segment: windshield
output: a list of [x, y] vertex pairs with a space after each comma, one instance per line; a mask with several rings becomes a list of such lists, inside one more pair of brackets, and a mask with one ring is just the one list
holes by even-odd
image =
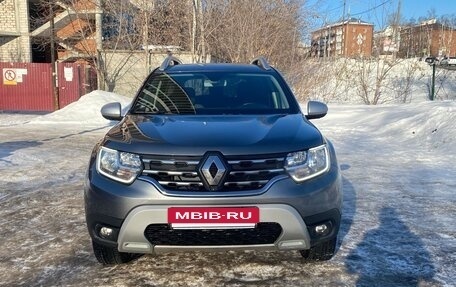
[[213, 72], [187, 72], [175, 74], [158, 74], [149, 78], [143, 87], [132, 107], [132, 113], [171, 114], [273, 114], [294, 113], [298, 111], [294, 102], [288, 99], [282, 87], [274, 76], [269, 74]]

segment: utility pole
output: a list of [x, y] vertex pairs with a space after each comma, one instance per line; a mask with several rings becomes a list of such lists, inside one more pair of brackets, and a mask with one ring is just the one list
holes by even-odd
[[52, 74], [51, 85], [53, 94], [54, 104], [54, 110], [58, 110], [59, 108], [59, 93], [58, 88], [56, 85], [56, 70], [55, 49], [55, 32], [54, 21], [53, 2], [49, 2], [50, 20], [50, 39], [51, 61], [51, 70]]
[[342, 23], [343, 23], [345, 19], [345, 14], [346, 4], [346, 0], [344, 0], [343, 4], [343, 8]]
[[103, 71], [104, 71], [103, 67], [102, 46], [102, 12], [102, 0], [97, 0], [96, 3], [96, 11], [95, 20], [96, 32], [95, 30], [96, 35], [95, 39], [96, 43], [96, 64], [95, 62], [97, 69], [97, 88], [103, 90], [104, 90], [104, 82], [105, 84]]

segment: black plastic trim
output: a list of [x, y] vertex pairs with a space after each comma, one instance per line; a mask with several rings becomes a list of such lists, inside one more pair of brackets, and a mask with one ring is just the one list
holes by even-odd
[[[341, 219], [341, 214], [338, 209], [333, 209], [328, 211], [310, 216], [304, 217], [304, 222], [306, 223], [309, 234], [311, 238], [311, 246], [314, 246], [320, 242], [329, 240], [337, 236], [340, 227]], [[332, 230], [327, 234], [323, 236], [317, 236], [313, 231], [313, 227], [320, 224], [324, 223], [329, 221], [331, 224]]]

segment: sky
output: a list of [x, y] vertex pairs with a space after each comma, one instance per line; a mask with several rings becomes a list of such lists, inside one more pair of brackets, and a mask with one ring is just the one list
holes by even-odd
[[[386, 15], [390, 14], [397, 9], [399, 0], [345, 0], [345, 15], [349, 14], [354, 17], [359, 18], [364, 21], [374, 23], [376, 31], [386, 24]], [[419, 17], [426, 17], [429, 11], [434, 10], [437, 16], [448, 15], [454, 15], [456, 18], [456, 0], [401, 0], [401, 19], [408, 20], [414, 17], [417, 21]], [[311, 9], [315, 10], [318, 16], [315, 21], [317, 26], [321, 26], [325, 22], [335, 22], [343, 17], [344, 5], [344, 0], [308, 0], [308, 5]]]

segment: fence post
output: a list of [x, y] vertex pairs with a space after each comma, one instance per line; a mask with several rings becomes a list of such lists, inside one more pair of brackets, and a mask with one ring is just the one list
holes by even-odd
[[436, 65], [435, 60], [432, 65], [432, 74], [431, 87], [431, 91], [430, 100], [432, 101], [434, 100], [435, 92], [435, 75]]
[[56, 71], [55, 50], [55, 39], [54, 35], [55, 31], [54, 26], [54, 21], [53, 2], [51, 2], [53, 1], [49, 2], [50, 16], [50, 39], [51, 59], [52, 77], [51, 75], [52, 81], [52, 89], [54, 100], [54, 110], [58, 110], [60, 105], [59, 101], [59, 92], [57, 87], [56, 86], [56, 75], [57, 75]]

